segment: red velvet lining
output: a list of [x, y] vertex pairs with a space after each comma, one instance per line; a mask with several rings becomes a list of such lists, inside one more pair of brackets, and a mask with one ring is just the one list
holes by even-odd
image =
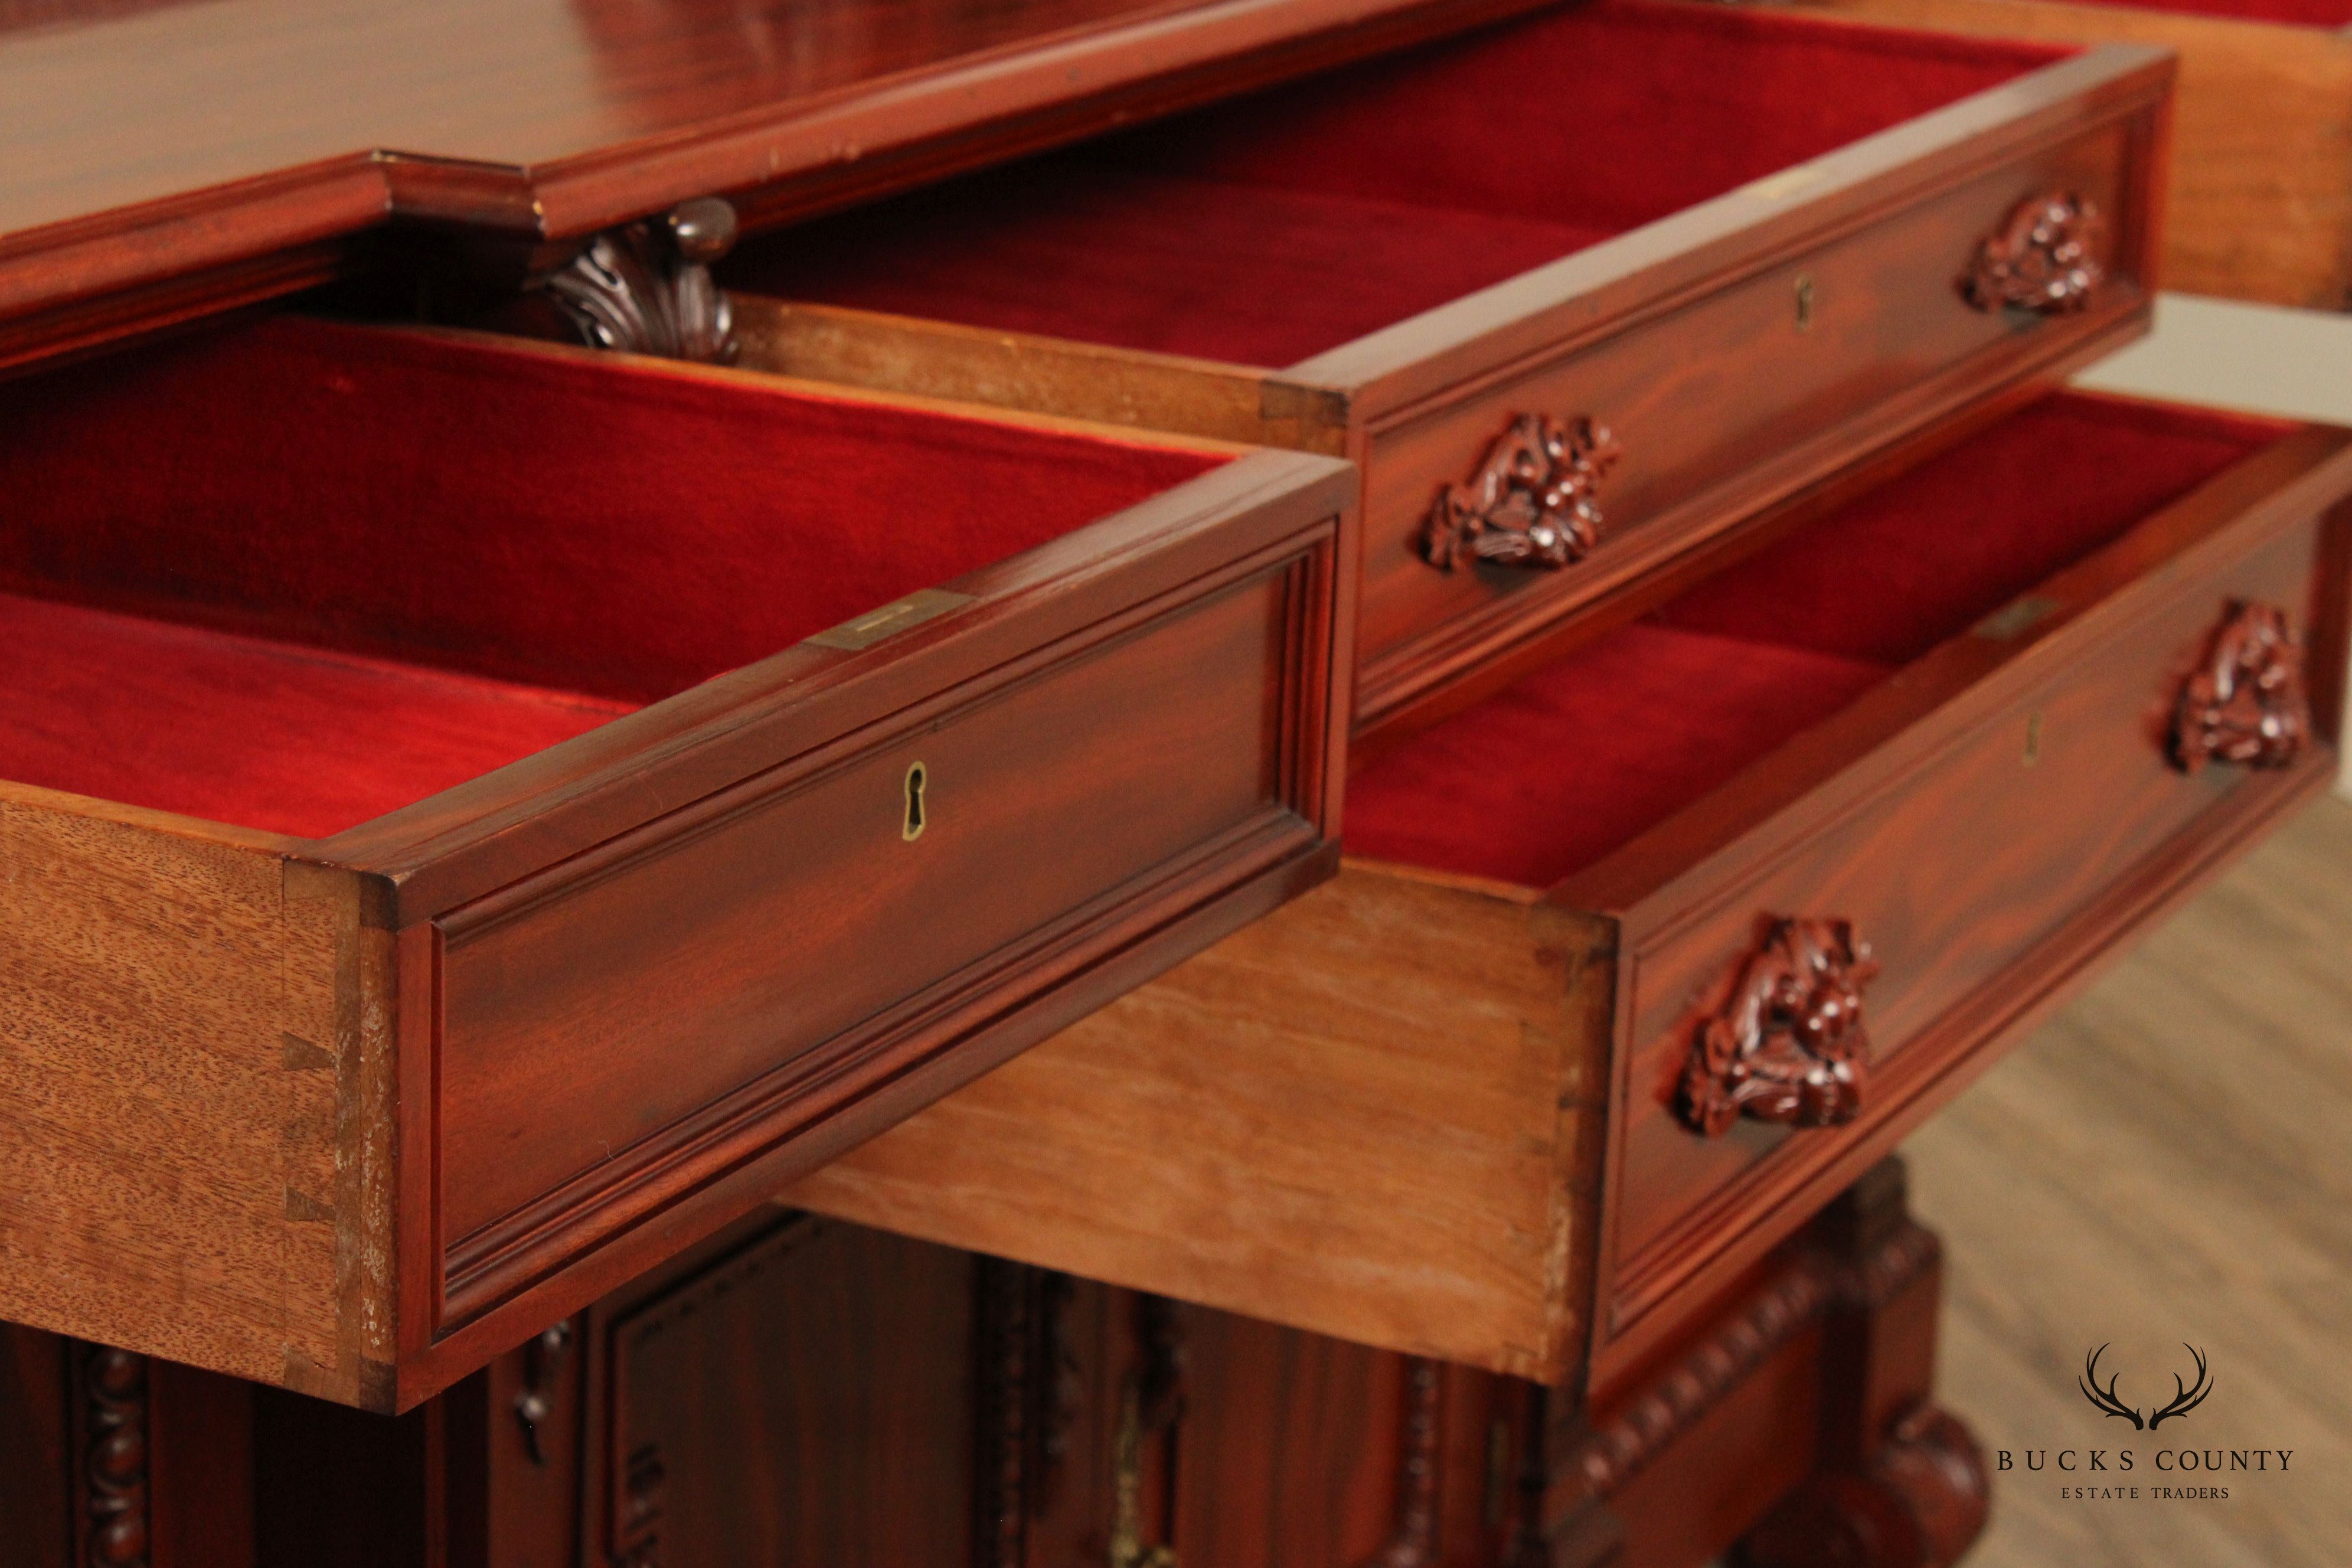
[[629, 705], [0, 594], [0, 653], [9, 674], [0, 695], [0, 755], [12, 780], [302, 837], [323, 837], [584, 732], [629, 710]]
[[2084, 0], [2084, 3], [2124, 5], [2133, 8], [2206, 16], [2240, 20], [2280, 23], [2335, 29], [2352, 26], [2352, 0]]
[[[312, 658], [229, 641], [16, 616], [18, 640], [55, 630], [96, 669], [137, 667], [142, 679], [68, 683], [56, 657], [47, 687], [10, 680], [0, 726], [0, 775], [255, 826], [337, 828], [440, 789], [912, 592], [1014, 554], [1215, 468], [1223, 458], [1130, 439], [1042, 431], [944, 412], [898, 410], [742, 380], [663, 373], [448, 340], [285, 318], [0, 386], [0, 591], [493, 679], [500, 687]], [[209, 736], [192, 703], [217, 679], [237, 693]], [[513, 689], [515, 683], [595, 695], [603, 706]], [[247, 719], [267, 756], [232, 761]], [[81, 709], [68, 720], [51, 710], [69, 689]], [[319, 718], [316, 743], [295, 718]]]
[[1252, 364], [1285, 365], [2010, 79], [2070, 52], [2061, 48], [1864, 28], [1810, 17], [1654, 6], [1638, 0], [1600, 0], [1352, 68], [798, 228], [748, 247], [728, 267], [730, 281], [753, 291]]
[[1699, 585], [1645, 622], [1622, 627], [1370, 764], [1349, 783], [1347, 837], [1352, 853], [1538, 887], [1552, 885], [1708, 793], [1796, 732], [1827, 717], [1885, 676], [2278, 436], [2274, 424], [2059, 395], [2040, 402]]
[[1675, 600], [1658, 617], [1674, 626], [1894, 665], [1913, 659], [2278, 435], [2276, 425], [2218, 414], [2059, 395], [2039, 401]]

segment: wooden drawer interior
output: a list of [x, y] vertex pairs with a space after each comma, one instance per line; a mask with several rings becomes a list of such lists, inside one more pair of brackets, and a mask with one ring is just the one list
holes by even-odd
[[[444, 337], [398, 335], [289, 319], [215, 334], [142, 357], [98, 362], [8, 388], [0, 483], [14, 499], [0, 540], [0, 633], [13, 674], [0, 692], [0, 771], [10, 780], [302, 838], [324, 839], [568, 741], [898, 600], [1031, 549], [1228, 463], [1232, 453], [1176, 442], [1111, 440], [728, 380], [647, 373], [643, 388], [570, 361]], [[920, 456], [919, 514], [909, 513], [908, 454]]]
[[751, 246], [725, 268], [730, 286], [762, 294], [1245, 366], [1286, 367], [2011, 79], [2067, 54], [2060, 48], [1809, 25], [1798, 18], [1606, 0], [1562, 9], [839, 216]]
[[[2146, 800], [2113, 825], [2056, 816], [2028, 853], [2089, 865], [2084, 883], [2024, 900], [2077, 968], [2287, 805], [2325, 783], [2343, 628], [2316, 523], [2348, 485], [2343, 437], [2203, 412], [2062, 394], [2030, 404], [1851, 499], [1806, 511], [1748, 558], [1363, 766], [1350, 782], [1348, 865], [1339, 879], [802, 1183], [790, 1198], [821, 1211], [1380, 1344], [1549, 1379], [1568, 1374], [1609, 1268], [1601, 1233], [1627, 1195], [1621, 1145], [1633, 1121], [1665, 1117], [1675, 1073], [1626, 1072], [1695, 998], [1690, 931], [1743, 951], [1747, 891], [1792, 866], [1800, 915], [1815, 847], [1846, 890], [1897, 886], [1922, 909], [2002, 847], [1922, 844], [1902, 863], [1853, 853], [1839, 836], [1874, 813], [1928, 813], [1987, 745], [2011, 768], [2029, 715], [2135, 626], [2163, 647], [2084, 745], [2137, 778]], [[2311, 637], [2318, 743], [2286, 774], [2170, 772], [2158, 700], [2238, 586], [2280, 596]], [[1896, 996], [1876, 1048], [1910, 1072], [1896, 1108], [1843, 1130], [1799, 1133], [1835, 1156], [1702, 1244], [1717, 1250], [1674, 1277], [1680, 1301], [1722, 1287], [1951, 1089], [1921, 1088], [1923, 1063], [1981, 1062], [2031, 1010], [1987, 1022], [1941, 973]], [[1737, 1181], [1774, 1142], [1728, 1140], [1708, 1181]], [[2077, 916], [2127, 883], [2140, 902], [2089, 937]], [[1611, 1352], [1620, 1372], [1673, 1327], [1657, 1310]], [[2032, 932], [2011, 921], [2002, 934], [1992, 965], [2032, 963]], [[1903, 1063], [1913, 1033], [1937, 1044]]]
[[371, 1405], [406, 1405], [765, 1196], [761, 1165], [812, 1165], [1330, 873], [1343, 727], [1352, 477], [1338, 461], [968, 411], [488, 338], [280, 318], [0, 387], [0, 863], [19, 892], [0, 920], [22, 1049], [0, 1054], [0, 1121], [21, 1157], [9, 1188], [0, 1311], [13, 1319]]

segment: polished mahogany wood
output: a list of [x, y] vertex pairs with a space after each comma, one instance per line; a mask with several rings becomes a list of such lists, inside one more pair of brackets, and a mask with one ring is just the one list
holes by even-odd
[[1905, 1213], [1901, 1168], [1890, 1160], [1871, 1170], [1811, 1226], [1702, 1316], [1670, 1352], [1582, 1405], [1561, 1405], [1546, 1426], [1539, 1560], [1558, 1568], [1619, 1568], [1706, 1563], [1724, 1555], [1760, 1568], [1838, 1563], [1869, 1568], [1950, 1568], [1971, 1545], [1986, 1521], [1990, 1482], [1980, 1448], [1964, 1423], [1932, 1399], [1941, 1247]]
[[[2022, 384], [2049, 382], [2146, 330], [2171, 62], [2154, 51], [2122, 47], [2088, 51], [1286, 366], [1271, 370], [796, 302], [739, 299], [748, 367], [1343, 454], [1363, 468], [1365, 534], [1357, 730], [1377, 746], [1490, 692], [1511, 672], [1602, 625], [1675, 563], [1721, 544], [1759, 512], [1834, 479], [1862, 460]], [[2065, 276], [2102, 276], [2059, 313], [1971, 307], [1960, 281], [2028, 196], [2053, 190], [2105, 216]], [[1544, 425], [1580, 419], [1612, 432], [1600, 500], [1584, 475], [1548, 510], [1536, 492], [1514, 499], [1513, 466], [1539, 474]], [[1477, 519], [1527, 510], [1545, 537]]]
[[727, 0], [522, 0], [382, 7], [359, 0], [170, 0], [128, 5], [13, 7], [0, 22], [0, 146], [12, 174], [0, 193], [0, 366], [77, 348], [319, 283], [372, 264], [371, 233], [390, 225], [533, 248], [642, 218], [691, 197], [739, 193], [755, 221], [770, 221], [1472, 23], [1511, 8], [1515, 0], [1041, 0], [974, 6], [964, 0], [824, 0], [764, 6]]
[[2176, 50], [2179, 68], [2162, 243], [2166, 285], [2184, 291], [2335, 310], [2352, 303], [2352, 164], [2343, 151], [2352, 141], [2352, 38], [2340, 30], [2158, 5], [2070, 3], [2066, 0], [1796, 0], [1797, 4], [1867, 22], [1995, 37], [2082, 42], [2125, 40]]
[[[1, 1542], [37, 1568], [137, 1561], [154, 1568], [700, 1568], [757, 1561], [883, 1567], [910, 1559], [984, 1568], [1204, 1562], [1229, 1568], [1525, 1568], [1541, 1563], [1693, 1568], [1750, 1530], [1755, 1543], [1891, 1520], [1918, 1520], [1948, 1543], [1968, 1527], [1967, 1498], [1936, 1486], [1967, 1458], [1966, 1433], [1930, 1405], [1936, 1243], [1893, 1207], [1871, 1226], [1858, 1193], [1703, 1313], [1656, 1363], [1588, 1398], [777, 1210], [748, 1216], [402, 1417], [375, 1415], [142, 1357], [97, 1400], [81, 1365], [123, 1353], [17, 1329], [0, 1330], [16, 1397], [0, 1409], [0, 1487], [15, 1504]], [[151, 1534], [142, 1557], [103, 1559], [75, 1544], [94, 1479], [122, 1473], [119, 1457], [75, 1439], [124, 1409], [123, 1389], [137, 1388]], [[1930, 1568], [1928, 1558], [1864, 1559]]]
[[[1551, 1381], [1634, 1367], [2093, 973], [2103, 960], [2332, 777], [2333, 739], [2285, 770], [2181, 775], [2165, 754], [2172, 695], [2233, 598], [2302, 605], [2316, 668], [2343, 662], [2344, 499], [2352, 483], [2347, 435], [2311, 430], [2281, 438], [2021, 596], [2029, 614], [1992, 615], [1748, 765], [1738, 777], [1549, 889], [1354, 860], [1335, 881], [799, 1184], [793, 1199], [824, 1212], [1378, 1344]], [[1675, 1109], [1695, 1033], [1770, 921], [1796, 912], [1849, 920], [1881, 969], [1869, 984], [1870, 1091], [1844, 1126], [1792, 1127], [1743, 1118], [1712, 1139], [1693, 1131]]]
[[[751, 1206], [779, 1185], [1329, 874], [1335, 861], [1349, 622], [1351, 475], [1331, 458], [1244, 455], [1126, 510], [928, 591], [921, 614], [835, 628], [484, 776], [324, 839], [295, 839], [16, 784], [0, 785], [0, 857], [26, 872], [0, 922], [21, 986], [0, 1068], [0, 1121], [17, 1153], [0, 1306], [13, 1319], [374, 1408], [406, 1407]], [[510, 363], [602, 377], [612, 396], [660, 398], [679, 376], [771, 399], [772, 381], [519, 344]]]

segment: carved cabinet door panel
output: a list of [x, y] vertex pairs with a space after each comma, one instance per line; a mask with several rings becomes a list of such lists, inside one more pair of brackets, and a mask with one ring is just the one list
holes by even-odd
[[631, 1568], [734, 1568], [746, 1563], [835, 1567], [970, 1561], [974, 1514], [976, 1266], [971, 1256], [859, 1229], [796, 1219], [772, 1225], [651, 1291], [597, 1309], [604, 1439], [589, 1528], [604, 1559]]

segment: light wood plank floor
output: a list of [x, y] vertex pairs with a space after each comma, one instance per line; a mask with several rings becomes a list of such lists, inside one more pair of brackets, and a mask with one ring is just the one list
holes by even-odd
[[[1944, 1401], [1969, 1418], [1989, 1448], [2135, 1447], [2139, 1501], [2063, 1500], [2056, 1474], [1999, 1476], [1994, 1521], [1971, 1568], [2342, 1568], [2352, 1562], [2352, 805], [2333, 798], [2312, 809], [2194, 902], [1906, 1145], [1916, 1212], [1946, 1237], [1950, 1259], [1940, 1376]], [[2119, 1373], [2122, 1395], [2145, 1409], [2170, 1398], [2189, 1342], [2208, 1352], [2215, 1384], [2207, 1404], [2152, 1434], [2097, 1415], [2075, 1389], [2085, 1351], [2112, 1341], [2101, 1371]], [[2148, 1497], [2157, 1447], [2293, 1449], [2288, 1474], [2223, 1474], [2227, 1501], [2164, 1501]]]

